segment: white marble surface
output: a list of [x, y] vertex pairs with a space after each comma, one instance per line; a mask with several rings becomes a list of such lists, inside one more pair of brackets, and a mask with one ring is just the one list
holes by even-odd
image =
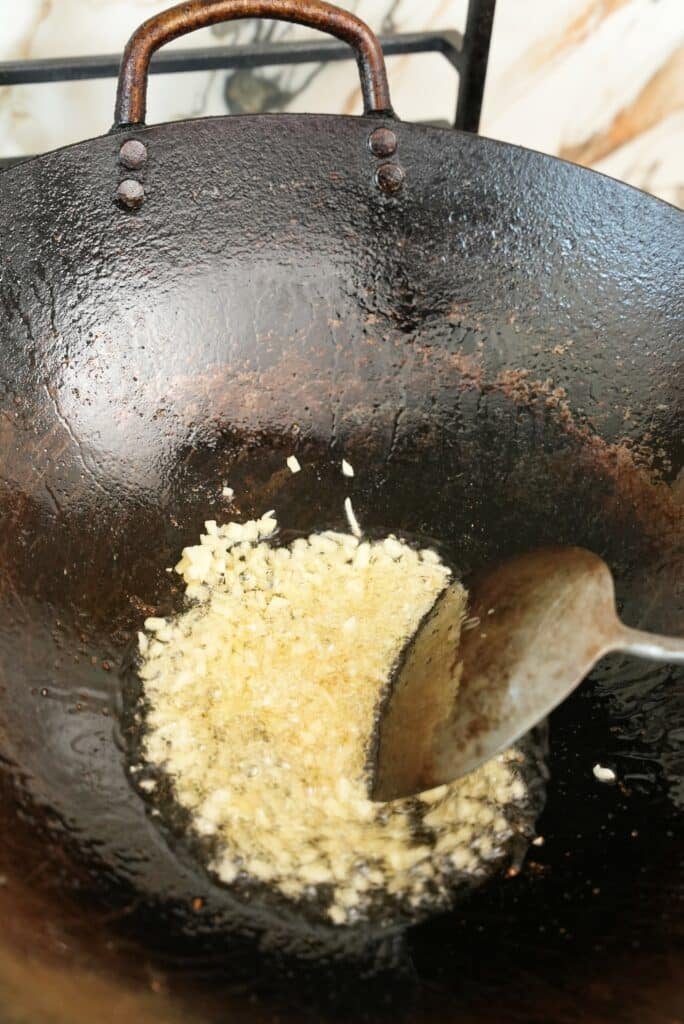
[[[484, 134], [577, 160], [684, 206], [684, 0], [498, 0], [482, 124]], [[360, 97], [353, 62], [321, 67], [272, 68], [238, 75], [223, 72], [152, 77], [148, 121], [226, 112], [226, 83], [232, 109], [277, 109], [358, 112]], [[119, 51], [139, 21], [169, 5], [165, 0], [0, 0], [0, 60]], [[106, 131], [111, 123], [114, 89], [112, 81], [0, 88], [0, 156], [39, 152]], [[404, 120], [453, 118], [457, 75], [440, 55], [391, 58], [388, 62], [394, 105]], [[463, 28], [467, 0], [347, 0], [346, 4], [379, 31], [415, 31], [430, 27]], [[248, 41], [269, 30], [275, 40], [301, 38], [308, 31], [290, 25], [241, 22], [197, 33], [173, 44], [182, 46]]]

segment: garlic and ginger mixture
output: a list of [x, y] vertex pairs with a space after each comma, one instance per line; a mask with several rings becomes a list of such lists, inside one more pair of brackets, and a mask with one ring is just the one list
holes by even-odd
[[327, 917], [339, 925], [363, 921], [382, 900], [410, 909], [446, 900], [455, 878], [477, 877], [516, 830], [508, 810], [525, 797], [518, 750], [504, 753], [464, 779], [412, 798], [379, 805], [368, 800], [365, 780], [378, 705], [399, 652], [450, 579], [450, 572], [433, 550], [418, 551], [393, 536], [374, 542], [347, 533], [321, 532], [280, 547], [274, 542], [277, 520], [269, 513], [244, 524], [207, 522], [199, 545], [186, 548], [176, 569], [185, 582], [189, 608], [173, 619], [148, 618], [138, 641], [146, 707], [143, 758], [169, 775], [176, 799], [190, 813], [197, 833], [213, 837], [215, 857], [209, 868], [226, 884], [241, 877], [269, 884], [291, 899], [323, 901]]

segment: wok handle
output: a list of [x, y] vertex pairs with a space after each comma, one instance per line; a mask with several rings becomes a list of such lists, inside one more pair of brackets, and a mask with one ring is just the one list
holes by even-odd
[[189, 0], [148, 19], [131, 36], [124, 51], [119, 78], [114, 121], [115, 128], [144, 124], [149, 66], [152, 54], [163, 45], [185, 34], [217, 23], [250, 17], [267, 18], [300, 24], [326, 32], [348, 43], [355, 51], [361, 82], [365, 114], [393, 115], [384, 58], [378, 39], [367, 25], [354, 15], [322, 0]]

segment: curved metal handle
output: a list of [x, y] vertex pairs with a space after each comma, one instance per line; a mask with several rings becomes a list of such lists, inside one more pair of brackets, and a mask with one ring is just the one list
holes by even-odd
[[115, 110], [115, 127], [144, 124], [149, 66], [152, 55], [157, 49], [174, 39], [198, 29], [222, 22], [250, 17], [266, 18], [291, 22], [322, 30], [348, 43], [355, 51], [361, 82], [365, 113], [392, 114], [385, 62], [379, 41], [367, 25], [355, 16], [322, 0], [190, 0], [179, 4], [145, 21], [128, 40], [122, 59]]

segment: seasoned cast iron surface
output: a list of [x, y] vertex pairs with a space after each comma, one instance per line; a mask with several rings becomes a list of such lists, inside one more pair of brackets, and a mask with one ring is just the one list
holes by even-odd
[[[679, 212], [612, 181], [548, 158], [458, 133], [395, 124], [406, 184], [394, 199], [378, 192], [367, 137], [377, 120], [265, 115], [137, 130], [148, 147], [144, 203], [136, 214], [115, 204], [122, 133], [58, 152], [6, 172], [0, 182], [2, 261], [0, 292], [0, 749], [6, 769], [7, 882], [0, 894], [11, 928], [0, 982], [27, 995], [17, 951], [32, 948], [49, 980], [88, 999], [91, 984], [128, 991], [140, 1019], [223, 1020], [229, 1006], [245, 1020], [318, 1019], [323, 1012], [375, 1019], [392, 992], [400, 1000], [389, 1012], [443, 1021], [508, 1019], [664, 1021], [675, 1016], [681, 915], [675, 800], [681, 798], [682, 687], [668, 669], [612, 659], [552, 719], [552, 785], [540, 830], [546, 838], [517, 877], [498, 882], [457, 912], [400, 938], [390, 936], [367, 962], [403, 963], [403, 974], [361, 993], [340, 967], [315, 990], [269, 973], [273, 963], [219, 937], [238, 926], [268, 935], [254, 941], [279, 953], [295, 934], [298, 954], [319, 948], [294, 913], [276, 920], [267, 903], [245, 911], [164, 835], [128, 783], [121, 723], [121, 661], [143, 617], [177, 608], [180, 597], [166, 569], [208, 518], [225, 515], [220, 484], [230, 482], [244, 517], [275, 507], [286, 530], [343, 527], [341, 453], [354, 464], [353, 505], [367, 526], [437, 537], [462, 569], [542, 543], [574, 543], [593, 548], [610, 563], [627, 623], [676, 633], [684, 625], [674, 581], [681, 576], [682, 513], [676, 497], [681, 464], [682, 221]], [[616, 766], [620, 786], [601, 789], [590, 772], [596, 760]], [[293, 478], [283, 461], [294, 450], [305, 469]]]

